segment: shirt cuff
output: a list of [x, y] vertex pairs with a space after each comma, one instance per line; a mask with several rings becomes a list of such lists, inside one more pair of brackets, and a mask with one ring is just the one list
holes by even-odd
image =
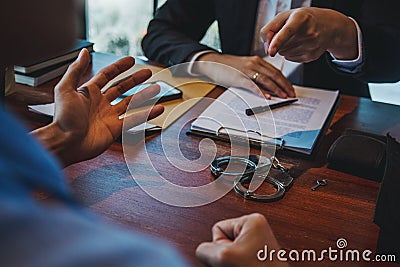
[[199, 74], [196, 74], [192, 72], [194, 62], [201, 56], [208, 53], [214, 53], [217, 51], [213, 50], [206, 50], [195, 53], [193, 56], [192, 56], [189, 62], [188, 69], [188, 74], [192, 76], [199, 76]]
[[347, 73], [352, 73], [354, 74], [360, 71], [363, 61], [363, 56], [362, 35], [361, 30], [358, 24], [353, 18], [349, 17], [354, 23], [356, 27], [357, 32], [358, 44], [358, 56], [356, 59], [352, 60], [342, 60], [336, 59], [332, 53], [330, 53], [331, 57], [332, 57], [332, 61], [337, 67], [340, 70]]

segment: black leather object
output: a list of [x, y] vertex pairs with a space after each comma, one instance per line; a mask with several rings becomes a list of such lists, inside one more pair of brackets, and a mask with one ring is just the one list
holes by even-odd
[[386, 136], [383, 136], [365, 132], [349, 129], [347, 129], [342, 136], [341, 136], [333, 143], [328, 152], [327, 158], [329, 163], [329, 167], [335, 169], [358, 176], [370, 179], [377, 181], [381, 181], [383, 176], [385, 166], [386, 154]]

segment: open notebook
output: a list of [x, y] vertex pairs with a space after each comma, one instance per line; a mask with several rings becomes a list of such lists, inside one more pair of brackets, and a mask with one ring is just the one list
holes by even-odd
[[299, 100], [292, 104], [269, 111], [250, 116], [245, 115], [245, 109], [286, 100], [284, 99], [274, 98], [270, 100], [266, 100], [254, 94], [242, 89], [230, 88], [227, 90], [202, 113], [192, 124], [189, 133], [222, 139], [229, 139], [229, 135], [248, 139], [252, 144], [269, 143], [278, 144], [283, 143], [283, 148], [289, 150], [311, 155], [317, 143], [318, 138], [323, 135], [328, 125], [336, 107], [338, 101], [339, 91], [334, 91], [324, 90], [295, 86], [296, 96]]

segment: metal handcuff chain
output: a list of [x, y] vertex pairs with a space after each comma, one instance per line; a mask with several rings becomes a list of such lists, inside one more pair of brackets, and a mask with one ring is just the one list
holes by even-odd
[[[257, 167], [260, 158], [256, 155], [250, 155], [249, 158], [236, 156], [226, 156], [215, 159], [211, 164], [210, 168], [213, 175], [217, 178], [223, 174], [226, 175], [235, 176], [234, 189], [237, 194], [246, 199], [259, 202], [272, 202], [277, 201], [283, 198], [287, 190], [291, 187], [293, 180], [289, 173], [289, 169], [283, 166], [275, 156], [272, 156], [269, 160], [269, 165], [262, 165], [261, 167]], [[244, 184], [248, 184], [254, 179], [261, 179], [265, 182], [271, 184], [275, 187], [276, 191], [272, 194], [264, 195], [258, 194], [242, 185]], [[226, 172], [220, 167], [229, 163], [236, 163], [234, 162], [247, 164], [244, 172]], [[267, 172], [270, 167], [280, 170], [280, 174], [275, 177], [270, 177], [261, 171], [261, 174], [255, 174], [260, 172], [260, 168], [265, 168]]]

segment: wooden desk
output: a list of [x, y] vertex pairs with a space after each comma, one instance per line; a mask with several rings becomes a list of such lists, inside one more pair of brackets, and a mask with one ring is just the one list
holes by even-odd
[[[201, 266], [194, 254], [196, 246], [201, 242], [211, 238], [210, 230], [213, 224], [220, 220], [255, 212], [263, 213], [268, 219], [281, 245], [288, 249], [309, 249], [322, 250], [331, 247], [336, 248], [336, 239], [345, 238], [348, 242], [348, 249], [375, 250], [379, 229], [372, 221], [377, 196], [379, 188], [379, 183], [329, 169], [325, 159], [328, 148], [337, 137], [347, 128], [352, 128], [380, 133], [390, 132], [395, 137], [400, 138], [400, 107], [372, 102], [368, 99], [343, 96], [330, 128], [314, 160], [308, 160], [277, 154], [282, 161], [292, 165], [297, 177], [293, 186], [283, 199], [274, 203], [258, 203], [244, 200], [232, 191], [220, 200], [205, 206], [193, 208], [177, 208], [161, 203], [147, 195], [132, 179], [124, 161], [121, 144], [117, 141], [103, 154], [92, 160], [76, 164], [65, 169], [66, 176], [77, 199], [94, 212], [103, 218], [123, 227], [148, 233], [165, 239], [177, 247], [190, 263], [196, 266]], [[36, 89], [21, 86], [17, 86], [21, 93], [7, 98], [8, 106], [24, 118], [30, 128], [36, 128], [50, 119], [27, 111], [26, 103], [37, 101], [51, 100], [51, 89], [55, 81]], [[186, 175], [166, 164], [164, 171], [167, 177], [179, 184], [194, 185], [208, 183], [212, 178], [208, 169], [200, 172]], [[198, 144], [201, 139], [185, 135], [186, 125], [180, 133], [182, 153], [191, 158], [198, 156]], [[161, 134], [170, 139], [185, 121], [187, 116], [200, 114], [204, 107], [201, 103]], [[159, 160], [163, 155], [160, 143], [160, 135], [155, 135], [147, 138], [147, 148], [149, 153]], [[104, 55], [98, 54], [93, 57], [93, 71], [85, 76], [85, 80], [110, 60]], [[329, 184], [314, 192], [310, 189], [318, 179], [327, 179]], [[228, 144], [216, 142], [218, 148], [224, 150], [230, 149]], [[323, 266], [330, 265], [342, 265], [343, 263], [324, 262]], [[210, 94], [214, 97], [220, 93], [216, 90]], [[308, 267], [311, 263], [302, 263]]]

